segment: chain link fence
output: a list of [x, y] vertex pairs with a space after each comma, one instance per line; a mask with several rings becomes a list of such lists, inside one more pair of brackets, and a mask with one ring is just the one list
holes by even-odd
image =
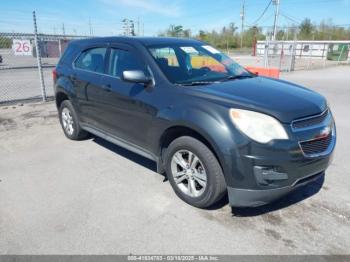
[[281, 71], [289, 72], [296, 70], [301, 70], [316, 69], [339, 65], [350, 64], [350, 41], [258, 41], [256, 49], [257, 60], [260, 66], [277, 68]]
[[[52, 71], [69, 42], [75, 39], [87, 38], [84, 36], [39, 34], [33, 33], [0, 33], [0, 104], [7, 103], [14, 103], [26, 100], [45, 100], [54, 96], [52, 75]], [[256, 48], [256, 56], [249, 55], [234, 57], [235, 60], [245, 66], [257, 66], [273, 68], [277, 68], [281, 71], [289, 71], [321, 68], [343, 64], [350, 64], [350, 41], [271, 41], [258, 41]]]
[[[0, 33], [0, 104], [7, 103], [14, 103], [26, 100], [46, 100], [54, 95], [53, 89], [52, 70], [56, 65], [61, 55], [70, 41], [75, 39], [84, 38], [84, 36], [50, 35], [46, 34], [10, 33]], [[35, 37], [37, 36], [38, 49], [36, 45]], [[41, 73], [43, 77], [41, 82]], [[37, 53], [39, 52], [40, 60]]]

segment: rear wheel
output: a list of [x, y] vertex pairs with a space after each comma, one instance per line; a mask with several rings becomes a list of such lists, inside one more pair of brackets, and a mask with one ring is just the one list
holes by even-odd
[[212, 151], [204, 144], [200, 141], [192, 137], [185, 136], [176, 139], [171, 143], [166, 151], [165, 156], [166, 172], [169, 180], [176, 194], [183, 200], [189, 204], [201, 208], [205, 208], [211, 206], [222, 198], [226, 191], [226, 186], [223, 173], [220, 165]]
[[88, 135], [88, 133], [80, 128], [78, 119], [75, 111], [73, 106], [69, 100], [66, 100], [61, 103], [59, 110], [59, 117], [62, 128], [66, 137], [72, 140], [80, 140], [86, 138]]

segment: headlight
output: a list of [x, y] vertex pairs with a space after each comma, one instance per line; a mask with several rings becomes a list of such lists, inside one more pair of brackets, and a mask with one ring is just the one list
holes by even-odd
[[288, 139], [288, 136], [285, 130], [281, 124], [278, 120], [268, 115], [252, 111], [239, 109], [230, 109], [229, 113], [232, 120], [235, 125], [239, 130], [252, 139], [258, 142], [263, 143], [267, 143], [274, 139]]

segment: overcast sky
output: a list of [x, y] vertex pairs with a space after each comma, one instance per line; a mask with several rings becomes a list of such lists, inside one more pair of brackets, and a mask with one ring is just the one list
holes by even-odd
[[[0, 32], [33, 32], [32, 11], [37, 10], [39, 32], [62, 34], [62, 24], [64, 23], [66, 34], [75, 34], [84, 35], [89, 34], [89, 19], [95, 35], [113, 35], [120, 34], [122, 29], [121, 20], [127, 18], [135, 20], [135, 25], [139, 18], [140, 25], [144, 24], [145, 35], [155, 35], [159, 32], [164, 30], [171, 24], [180, 24], [196, 33], [200, 29], [208, 30], [217, 29], [232, 22], [240, 27], [240, 11], [243, 0], [175, 0], [169, 1], [159, 0], [40, 0], [18, 0], [14, 1], [2, 1], [0, 11]], [[280, 26], [286, 26], [299, 23], [303, 18], [308, 17], [315, 22], [319, 22], [323, 19], [332, 19], [334, 24], [350, 26], [350, 0], [281, 0], [281, 7]], [[246, 0], [246, 26], [251, 25], [263, 12], [270, 0]], [[270, 5], [266, 13], [258, 22], [258, 26], [266, 27], [273, 25], [274, 13], [274, 6]]]

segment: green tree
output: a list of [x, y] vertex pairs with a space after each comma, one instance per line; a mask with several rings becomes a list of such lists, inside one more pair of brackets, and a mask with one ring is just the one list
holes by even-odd
[[276, 39], [277, 40], [286, 40], [285, 37], [286, 37], [285, 32], [284, 30], [280, 30], [277, 32]]
[[0, 48], [11, 48], [12, 44], [12, 40], [10, 38], [4, 37], [0, 37]]
[[201, 30], [199, 30], [199, 34], [198, 34], [197, 38], [202, 41], [207, 41], [208, 35], [205, 31]]
[[314, 26], [309, 18], [305, 18], [302, 22], [299, 27], [299, 34], [298, 38], [302, 40], [311, 39], [314, 32]]
[[[277, 40], [293, 40], [296, 34], [297, 40], [350, 40], [350, 27], [335, 26], [331, 20], [325, 20], [318, 24], [313, 24], [309, 18], [305, 18], [300, 25], [294, 25], [290, 26], [285, 30], [279, 30], [277, 33]], [[217, 30], [208, 31], [201, 29], [197, 35], [191, 36], [191, 29], [185, 29], [180, 25], [170, 25], [166, 31], [159, 33], [159, 36], [163, 36], [186, 37], [186, 38], [193, 37], [222, 49], [226, 49], [237, 48], [240, 44], [241, 33], [237, 32], [237, 28], [234, 23], [230, 23]], [[252, 47], [256, 41], [265, 40], [267, 32], [264, 32], [260, 27], [251, 27], [243, 32], [243, 47]]]

